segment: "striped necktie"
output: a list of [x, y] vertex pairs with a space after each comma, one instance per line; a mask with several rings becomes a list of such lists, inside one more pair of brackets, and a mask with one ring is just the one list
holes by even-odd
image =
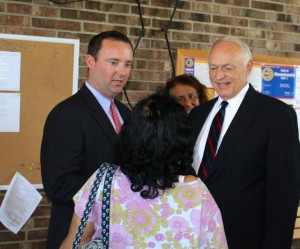
[[115, 125], [115, 129], [117, 134], [119, 134], [120, 130], [121, 130], [121, 126], [122, 126], [118, 115], [116, 107], [113, 100], [112, 100], [110, 105], [110, 109], [112, 118]]
[[211, 125], [207, 139], [201, 164], [200, 163], [200, 168], [198, 174], [201, 179], [205, 178], [208, 176], [212, 169], [212, 165], [217, 152], [218, 141], [219, 139], [222, 128], [223, 123], [225, 114], [225, 109], [229, 102], [225, 101], [224, 100], [221, 104], [221, 108], [220, 109], [215, 116]]

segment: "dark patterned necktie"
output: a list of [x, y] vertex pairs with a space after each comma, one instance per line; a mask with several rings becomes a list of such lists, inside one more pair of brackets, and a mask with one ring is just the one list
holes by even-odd
[[218, 142], [222, 128], [223, 122], [224, 121], [225, 109], [229, 102], [225, 101], [224, 100], [221, 104], [221, 108], [220, 109], [215, 116], [212, 122], [207, 139], [201, 164], [200, 163], [200, 168], [198, 172], [199, 177], [204, 178], [206, 178], [209, 174], [212, 168], [212, 166], [217, 150]]

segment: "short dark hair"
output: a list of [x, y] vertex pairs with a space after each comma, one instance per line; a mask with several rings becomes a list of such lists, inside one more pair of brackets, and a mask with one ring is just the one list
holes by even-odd
[[206, 86], [201, 83], [197, 78], [190, 74], [182, 74], [169, 79], [166, 81], [166, 85], [165, 89], [168, 94], [172, 88], [179, 84], [186, 85], [188, 85], [196, 89], [199, 100], [199, 103], [202, 104], [208, 101], [208, 95]]
[[168, 188], [174, 187], [174, 182], [178, 181], [178, 175], [196, 175], [194, 170], [191, 165], [192, 161], [193, 150], [191, 144], [191, 131], [187, 115], [183, 107], [170, 97], [159, 93], [154, 93], [136, 104], [130, 116], [124, 123], [121, 130], [118, 141], [115, 147], [115, 162], [120, 165], [122, 172], [130, 178], [132, 191], [137, 192], [141, 192], [141, 197], [153, 199], [158, 196], [160, 190], [164, 190]]
[[97, 55], [102, 46], [103, 40], [107, 40], [105, 39], [120, 41], [130, 44], [131, 48], [133, 49], [132, 43], [126, 35], [118, 31], [112, 30], [110, 31], [108, 31], [102, 32], [94, 36], [90, 41], [88, 45], [88, 49], [87, 54], [91, 55], [96, 59], [97, 59]]

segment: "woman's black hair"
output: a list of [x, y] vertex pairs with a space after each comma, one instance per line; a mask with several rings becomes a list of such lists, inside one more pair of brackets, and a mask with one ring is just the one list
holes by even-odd
[[134, 107], [130, 116], [124, 123], [121, 130], [118, 141], [115, 147], [115, 162], [120, 165], [122, 172], [130, 178], [132, 191], [141, 192], [141, 197], [153, 199], [158, 196], [159, 190], [163, 190], [174, 187], [174, 182], [178, 181], [178, 175], [195, 175], [195, 172], [191, 165], [192, 161], [191, 132], [187, 115], [183, 107], [170, 97], [160, 93], [155, 93], [142, 100]]

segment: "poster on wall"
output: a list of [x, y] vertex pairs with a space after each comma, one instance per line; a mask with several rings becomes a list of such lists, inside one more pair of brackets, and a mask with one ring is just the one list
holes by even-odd
[[269, 65], [262, 65], [262, 71], [261, 75], [262, 79], [262, 88], [261, 92], [269, 96], [280, 99], [288, 104], [293, 105], [295, 98], [295, 92], [296, 70], [294, 66], [289, 66]]
[[184, 59], [184, 73], [186, 74], [190, 74], [194, 75], [194, 60], [195, 60], [194, 58], [186, 57]]
[[296, 111], [298, 119], [298, 124], [299, 138], [300, 140], [300, 66], [296, 66], [298, 67], [295, 67], [296, 72], [295, 83], [295, 97], [293, 105]]

